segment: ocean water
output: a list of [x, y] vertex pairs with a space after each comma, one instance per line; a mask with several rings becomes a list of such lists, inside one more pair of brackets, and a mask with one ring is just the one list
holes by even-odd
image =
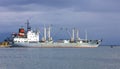
[[120, 47], [112, 47], [114, 48], [106, 47], [100, 47], [96, 48], [0, 48], [0, 69], [120, 69]]

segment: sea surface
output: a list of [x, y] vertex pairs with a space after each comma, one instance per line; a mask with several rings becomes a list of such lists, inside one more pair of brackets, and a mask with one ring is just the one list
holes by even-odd
[[94, 48], [0, 48], [0, 69], [120, 69], [120, 47], [116, 47], [110, 48], [112, 47], [100, 46], [102, 47]]

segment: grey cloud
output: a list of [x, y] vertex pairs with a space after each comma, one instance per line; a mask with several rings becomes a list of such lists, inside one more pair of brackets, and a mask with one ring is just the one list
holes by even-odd
[[10, 10], [17, 11], [36, 11], [47, 10], [47, 11], [52, 9], [53, 10], [60, 9], [69, 8], [73, 8], [75, 12], [76, 11], [86, 11], [90, 12], [88, 11], [95, 12], [119, 12], [120, 10], [120, 3], [119, 5], [120, 1], [118, 0], [9, 0], [11, 1], [7, 0], [1, 0], [0, 2], [0, 6], [7, 8]]
[[65, 0], [10, 0], [12, 1], [6, 0], [1, 0], [0, 3], [1, 6], [5, 6], [16, 5], [22, 5], [35, 4], [45, 5], [50, 6], [56, 6], [54, 7], [59, 6], [63, 6], [68, 5], [66, 4], [70, 1], [69, 0], [63, 1]]
[[[82, 11], [95, 12], [120, 12], [120, 7], [119, 9], [120, 5], [120, 1], [114, 0], [90, 0], [88, 1], [84, 1], [82, 5], [76, 4], [74, 8], [75, 8], [76, 11]], [[78, 3], [79, 3], [79, 2], [78, 1]]]

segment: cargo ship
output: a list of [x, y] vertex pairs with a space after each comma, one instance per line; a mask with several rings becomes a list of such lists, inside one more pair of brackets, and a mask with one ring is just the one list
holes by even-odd
[[26, 31], [23, 27], [19, 28], [19, 32], [17, 33], [12, 34], [12, 40], [11, 45], [12, 43], [11, 47], [33, 47], [48, 48], [75, 48], [90, 47], [98, 47], [100, 45], [101, 41], [102, 40], [88, 40], [87, 38], [87, 34], [85, 39], [80, 39], [79, 36], [79, 31], [75, 29], [73, 29], [71, 35], [72, 35], [70, 39], [66, 40], [68, 39], [64, 40], [60, 40], [54, 41], [51, 36], [51, 29], [50, 25], [47, 29], [44, 25], [44, 30], [43, 37], [40, 37], [40, 33], [41, 34], [38, 30], [34, 31], [32, 30], [29, 24], [29, 21], [27, 21], [27, 27]]

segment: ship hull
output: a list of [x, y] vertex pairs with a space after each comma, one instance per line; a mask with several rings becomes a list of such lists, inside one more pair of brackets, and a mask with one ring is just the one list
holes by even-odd
[[100, 44], [96, 44], [82, 43], [38, 43], [40, 42], [36, 43], [31, 43], [27, 42], [27, 43], [22, 42], [24, 43], [16, 43], [12, 44], [12, 47], [34, 47], [47, 48], [82, 48], [83, 46], [83, 48], [87, 47], [85, 48], [89, 47], [94, 48], [94, 47], [98, 47], [99, 45]]

